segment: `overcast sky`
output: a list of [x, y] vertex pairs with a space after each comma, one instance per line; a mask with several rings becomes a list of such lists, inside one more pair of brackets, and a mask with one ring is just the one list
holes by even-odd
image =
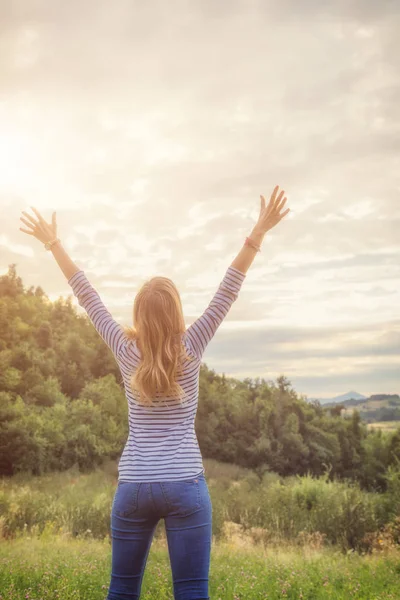
[[49, 222], [53, 210], [57, 211], [58, 234], [73, 260], [83, 269], [113, 315], [122, 324], [131, 325], [132, 304], [137, 290], [146, 279], [157, 274], [172, 278], [180, 290], [187, 327], [205, 309], [258, 217], [261, 193], [268, 199], [277, 183], [286, 191], [289, 215], [268, 234], [245, 279], [237, 301], [202, 358], [209, 367], [232, 378], [261, 377], [272, 380], [284, 373], [300, 395], [326, 398], [353, 390], [363, 394], [400, 393], [400, 41], [400, 1], [235, 0], [135, 1], [2, 0], [0, 12], [0, 273], [13, 262], [26, 287], [40, 285], [52, 300], [73, 293], [52, 255], [40, 242], [19, 230], [21, 211], [35, 206]]

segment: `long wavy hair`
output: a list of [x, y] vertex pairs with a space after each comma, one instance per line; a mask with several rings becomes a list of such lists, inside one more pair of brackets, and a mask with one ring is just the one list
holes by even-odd
[[154, 404], [153, 399], [159, 395], [178, 397], [182, 405], [185, 394], [184, 389], [177, 381], [177, 377], [181, 372], [184, 360], [195, 360], [192, 356], [188, 355], [182, 340], [182, 335], [186, 330], [181, 301], [179, 293], [173, 281], [167, 277], [157, 276], [146, 281], [139, 290], [135, 298], [133, 308], [133, 327], [123, 326], [125, 333], [131, 340], [135, 340], [141, 355], [140, 363], [130, 379], [132, 392], [141, 405], [150, 406]]

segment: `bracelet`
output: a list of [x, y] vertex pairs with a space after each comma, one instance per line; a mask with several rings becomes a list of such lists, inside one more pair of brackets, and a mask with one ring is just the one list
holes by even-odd
[[44, 245], [46, 250], [50, 250], [55, 243], [60, 242], [61, 244], [61, 240], [59, 238], [55, 238], [54, 240], [46, 242]]
[[253, 240], [250, 239], [252, 238], [246, 237], [245, 241], [245, 245], [249, 246], [258, 251], [259, 252], [261, 251], [259, 246], [257, 246]]

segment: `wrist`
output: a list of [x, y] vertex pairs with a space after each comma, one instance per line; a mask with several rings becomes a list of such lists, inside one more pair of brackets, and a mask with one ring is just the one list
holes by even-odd
[[265, 236], [266, 232], [261, 229], [256, 225], [253, 229], [249, 236], [251, 240], [253, 240], [256, 244], [260, 245], [262, 242]]
[[54, 240], [50, 240], [44, 244], [45, 249], [48, 250], [53, 250], [53, 249], [61, 244], [61, 240], [57, 237], [56, 237], [52, 239]]

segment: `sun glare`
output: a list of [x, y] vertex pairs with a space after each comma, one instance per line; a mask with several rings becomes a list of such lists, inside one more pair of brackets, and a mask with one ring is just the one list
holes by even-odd
[[8, 192], [17, 193], [25, 189], [28, 182], [32, 181], [34, 174], [34, 170], [33, 166], [35, 151], [33, 143], [28, 137], [16, 132], [11, 133], [3, 132], [0, 138], [0, 163], [1, 167], [0, 184], [0, 189], [4, 192]]

